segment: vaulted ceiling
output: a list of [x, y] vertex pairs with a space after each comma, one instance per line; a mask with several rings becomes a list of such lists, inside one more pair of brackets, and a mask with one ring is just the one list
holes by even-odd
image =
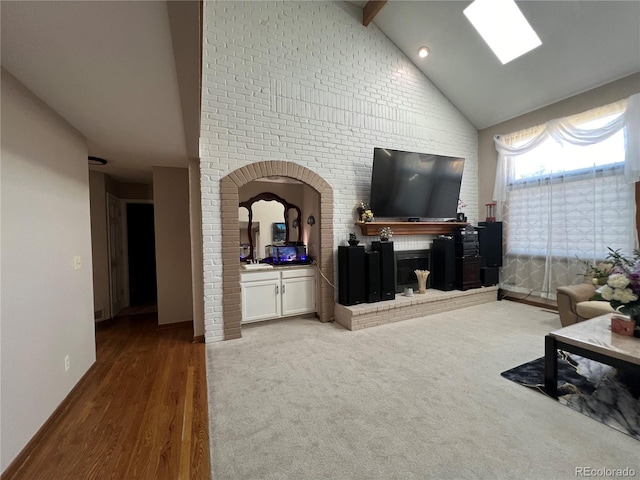
[[[188, 158], [198, 158], [200, 47], [200, 1], [74, 1], [0, 1], [2, 66], [88, 138], [89, 154], [109, 159], [109, 164], [101, 169], [122, 181], [150, 181], [151, 166], [185, 166]], [[502, 66], [461, 12], [471, 1], [392, 1], [387, 2], [367, 28], [380, 28], [472, 123], [480, 129], [640, 71], [640, 0], [620, 1], [523, 1], [517, 3], [544, 43], [531, 53]], [[431, 56], [420, 60], [416, 50], [424, 44], [431, 49]], [[352, 1], [361, 8], [366, 1]]]
[[186, 167], [188, 158], [198, 158], [200, 93], [199, 88], [200, 62], [200, 2], [130, 1], [2, 1], [0, 5], [2, 46], [1, 65], [87, 138], [89, 154], [109, 160], [105, 167], [94, 167], [126, 182], [151, 182], [151, 166], [173, 166]]

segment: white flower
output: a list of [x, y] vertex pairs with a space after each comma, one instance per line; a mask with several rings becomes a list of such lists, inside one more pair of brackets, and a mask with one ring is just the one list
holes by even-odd
[[609, 276], [607, 284], [611, 287], [617, 289], [625, 289], [630, 282], [630, 281], [625, 275], [621, 274], [613, 274]]
[[612, 300], [614, 297], [614, 292], [612, 288], [608, 285], [603, 285], [599, 290], [600, 295], [601, 294], [602, 298], [608, 301]]
[[623, 289], [621, 288], [615, 288], [613, 295], [613, 299], [625, 304], [638, 300], [638, 296], [634, 294], [632, 290], [628, 288]]

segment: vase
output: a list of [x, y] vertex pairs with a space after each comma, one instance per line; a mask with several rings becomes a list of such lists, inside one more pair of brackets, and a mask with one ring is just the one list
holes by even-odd
[[430, 273], [428, 270], [415, 270], [414, 273], [415, 273], [418, 280], [418, 294], [422, 294], [426, 293], [426, 285], [428, 277]]

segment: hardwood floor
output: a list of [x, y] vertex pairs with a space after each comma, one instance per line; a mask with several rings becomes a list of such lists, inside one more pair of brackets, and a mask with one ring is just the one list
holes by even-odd
[[70, 395], [64, 406], [44, 428], [43, 434], [35, 441], [28, 456], [21, 455], [21, 464], [11, 465], [1, 480], [35, 479], [52, 480], [119, 479], [190, 480], [210, 478], [205, 351], [204, 343], [192, 343], [193, 333], [190, 325], [181, 324], [176, 328], [157, 329], [157, 313], [121, 316], [96, 331], [97, 362]]

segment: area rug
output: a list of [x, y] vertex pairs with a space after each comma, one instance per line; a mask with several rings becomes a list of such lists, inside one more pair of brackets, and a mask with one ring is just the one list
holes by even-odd
[[[587, 416], [624, 433], [640, 441], [640, 376], [631, 372], [606, 365], [580, 356], [558, 351], [558, 401], [563, 404]], [[531, 388], [546, 395], [544, 388], [544, 356], [537, 359], [501, 373], [502, 376], [521, 385]]]

